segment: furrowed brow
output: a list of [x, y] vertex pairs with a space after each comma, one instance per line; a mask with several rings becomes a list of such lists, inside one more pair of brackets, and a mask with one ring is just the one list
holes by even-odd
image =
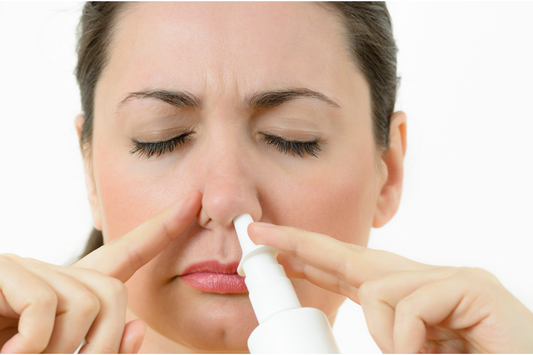
[[[341, 106], [323, 94], [306, 88], [297, 88], [295, 89], [289, 89], [254, 93], [246, 97], [243, 102], [246, 109], [266, 109], [278, 106], [288, 101], [300, 98], [307, 97], [317, 99], [335, 107], [340, 108]], [[132, 92], [118, 104], [119, 108], [128, 101], [132, 99], [139, 99], [150, 98], [157, 99], [176, 107], [181, 108], [201, 108], [201, 100], [197, 97], [185, 91], [174, 91], [157, 90], [151, 91]]]
[[340, 108], [341, 106], [323, 94], [306, 88], [297, 88], [295, 89], [280, 90], [255, 93], [247, 97], [244, 101], [244, 105], [246, 109], [261, 108], [272, 108], [280, 105], [287, 101], [297, 99], [297, 98], [308, 97], [320, 100], [334, 107]]
[[188, 108], [200, 108], [201, 104], [201, 100], [195, 96], [187, 92], [181, 91], [174, 91], [157, 90], [153, 91], [132, 92], [124, 99], [119, 103], [119, 108], [128, 101], [132, 99], [141, 98], [139, 99], [150, 98], [157, 99], [176, 107], [185, 109]]

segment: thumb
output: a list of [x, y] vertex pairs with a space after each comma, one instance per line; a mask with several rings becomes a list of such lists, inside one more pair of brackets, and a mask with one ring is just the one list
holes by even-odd
[[146, 323], [140, 319], [136, 319], [127, 323], [125, 327], [120, 346], [119, 350], [119, 354], [134, 354], [138, 353], [140, 349], [143, 342], [147, 327]]

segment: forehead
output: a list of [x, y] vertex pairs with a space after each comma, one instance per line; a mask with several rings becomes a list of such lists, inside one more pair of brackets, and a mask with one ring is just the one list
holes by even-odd
[[315, 4], [299, 2], [209, 2], [158, 2], [136, 4], [126, 12], [119, 22], [113, 41], [109, 65], [104, 76], [110, 72], [125, 90], [142, 90], [156, 87], [177, 88], [204, 95], [211, 91], [215, 93], [235, 92], [245, 96], [246, 92], [267, 88], [272, 89], [285, 86], [317, 89], [341, 101], [342, 93], [348, 91], [353, 83], [354, 66], [343, 44], [341, 21], [337, 15]]

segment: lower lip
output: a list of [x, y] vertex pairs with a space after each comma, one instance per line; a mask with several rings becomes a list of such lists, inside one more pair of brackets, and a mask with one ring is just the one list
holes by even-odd
[[237, 274], [229, 274], [217, 273], [202, 272], [198, 273], [193, 273], [180, 276], [180, 278], [183, 282], [196, 289], [202, 291], [216, 293], [237, 293], [246, 292], [247, 288], [244, 281], [244, 277]]

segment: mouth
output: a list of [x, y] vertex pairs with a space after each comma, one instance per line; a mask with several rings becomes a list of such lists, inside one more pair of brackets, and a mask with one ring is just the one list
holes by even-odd
[[195, 289], [206, 292], [215, 293], [237, 293], [246, 292], [247, 288], [243, 277], [237, 274], [238, 262], [226, 264], [221, 263], [215, 260], [212, 260], [191, 265], [185, 269], [183, 273], [178, 277], [186, 284]]

